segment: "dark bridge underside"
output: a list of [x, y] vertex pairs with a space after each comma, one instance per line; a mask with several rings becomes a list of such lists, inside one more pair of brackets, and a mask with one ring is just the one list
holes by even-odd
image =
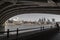
[[[10, 35], [9, 34], [9, 38], [6, 36], [0, 36], [0, 40], [53, 40], [51, 39], [55, 37], [54, 36], [58, 33], [57, 28], [54, 28], [50, 29], [46, 29], [41, 31], [39, 30], [31, 31], [18, 34], [18, 38], [16, 34]], [[58, 38], [57, 37], [57, 39], [58, 39]]]
[[[0, 31], [4, 31], [5, 28], [4, 28], [4, 25], [3, 25], [7, 19], [8, 20], [10, 18], [16, 15], [19, 15], [19, 14], [26, 14], [26, 13], [47, 13], [47, 14], [50, 13], [50, 14], [59, 14], [60, 15], [60, 0], [57, 0], [56, 3], [54, 1], [53, 2], [50, 2], [48, 3], [48, 1], [47, 0], [44, 0], [44, 1], [43, 0], [21, 0], [22, 1], [18, 0], [18, 1], [12, 1], [12, 0], [10, 1], [10, 0], [2, 0], [0, 1]], [[41, 33], [43, 36], [42, 37], [45, 37], [47, 34], [48, 33], [49, 36], [50, 36], [50, 33], [54, 32], [55, 33], [56, 31], [53, 30], [50, 31], [50, 30], [47, 33], [43, 32], [43, 34]], [[38, 35], [34, 34], [34, 39], [37, 37], [38, 39], [40, 34], [40, 38], [41, 36], [40, 33], [37, 33]], [[26, 39], [28, 36], [26, 36]], [[31, 37], [30, 39], [32, 39]], [[33, 36], [33, 35], [30, 35]], [[51, 31], [53, 31], [51, 32]], [[35, 36], [36, 35], [36, 37]], [[57, 3], [57, 4], [56, 4]], [[44, 36], [45, 35], [45, 36]], [[30, 36], [29, 37], [30, 37]], [[48, 37], [48, 36], [47, 36]], [[24, 37], [25, 38], [25, 37]]]
[[57, 6], [55, 3], [51, 3], [53, 4], [47, 2], [47, 0], [41, 1], [43, 0], [23, 0], [19, 1], [19, 0], [17, 2], [15, 1], [16, 2], [6, 1], [0, 1], [0, 25], [1, 25], [8, 19], [16, 15], [27, 13], [45, 13], [56, 14], [60, 14], [60, 4], [59, 6], [60, 2], [59, 4], [60, 1], [59, 0], [55, 1], [57, 2]]

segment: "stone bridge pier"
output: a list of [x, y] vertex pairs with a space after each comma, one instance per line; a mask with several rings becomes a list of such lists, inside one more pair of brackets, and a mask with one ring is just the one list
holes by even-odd
[[0, 31], [2, 34], [5, 30], [5, 25], [3, 24], [2, 26], [0, 23]]

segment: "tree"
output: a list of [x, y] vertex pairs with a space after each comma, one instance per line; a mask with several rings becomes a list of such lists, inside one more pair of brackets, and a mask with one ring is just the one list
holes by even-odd
[[55, 22], [55, 19], [53, 17], [52, 22]]
[[50, 22], [49, 18], [47, 21]]
[[47, 20], [47, 24], [50, 24], [50, 20], [48, 18]]
[[45, 21], [46, 21], [45, 17], [44, 20]]
[[41, 20], [42, 19], [37, 20], [40, 22]]

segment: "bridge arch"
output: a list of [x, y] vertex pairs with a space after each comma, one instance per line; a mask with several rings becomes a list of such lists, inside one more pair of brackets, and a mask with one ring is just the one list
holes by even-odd
[[[0, 11], [1, 15], [0, 16], [0, 24], [3, 24], [5, 20], [8, 20], [6, 19], [16, 15], [20, 14], [29, 13], [49, 13], [56, 14], [60, 12], [60, 9], [56, 7], [41, 7], [34, 5], [35, 6], [31, 5], [14, 5], [11, 7], [9, 7], [4, 10]], [[11, 9], [8, 9], [9, 8]], [[52, 10], [52, 8], [53, 8], [53, 9]]]
[[0, 14], [0, 26], [4, 26], [3, 23], [4, 25], [5, 21], [13, 16], [21, 14], [30, 13], [45, 13], [58, 14], [60, 13], [60, 7], [58, 6], [53, 5], [52, 7], [52, 5], [48, 5], [44, 6], [39, 5], [40, 3], [39, 2], [29, 1], [30, 2], [26, 1], [24, 1], [19, 4], [15, 4], [8, 2], [6, 2], [10, 4], [11, 5], [7, 5], [4, 7], [1, 6], [5, 6], [3, 5], [4, 3], [0, 5], [1, 7], [1, 8], [0, 11], [1, 9]]

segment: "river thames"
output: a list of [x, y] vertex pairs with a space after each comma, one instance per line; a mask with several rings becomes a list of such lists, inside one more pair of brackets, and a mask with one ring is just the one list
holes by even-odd
[[[10, 26], [5, 26], [5, 30], [6, 32], [8, 28], [10, 31], [17, 30], [18, 27], [19, 31], [21, 29], [27, 29], [32, 28], [36, 28], [38, 29], [34, 29], [21, 31], [19, 33], [32, 31], [39, 30], [41, 29], [39, 28], [44, 26], [44, 29], [51, 28], [52, 25], [8, 25]], [[13, 32], [12, 34], [14, 34]], [[15, 31], [15, 33], [16, 33], [16, 32]]]

